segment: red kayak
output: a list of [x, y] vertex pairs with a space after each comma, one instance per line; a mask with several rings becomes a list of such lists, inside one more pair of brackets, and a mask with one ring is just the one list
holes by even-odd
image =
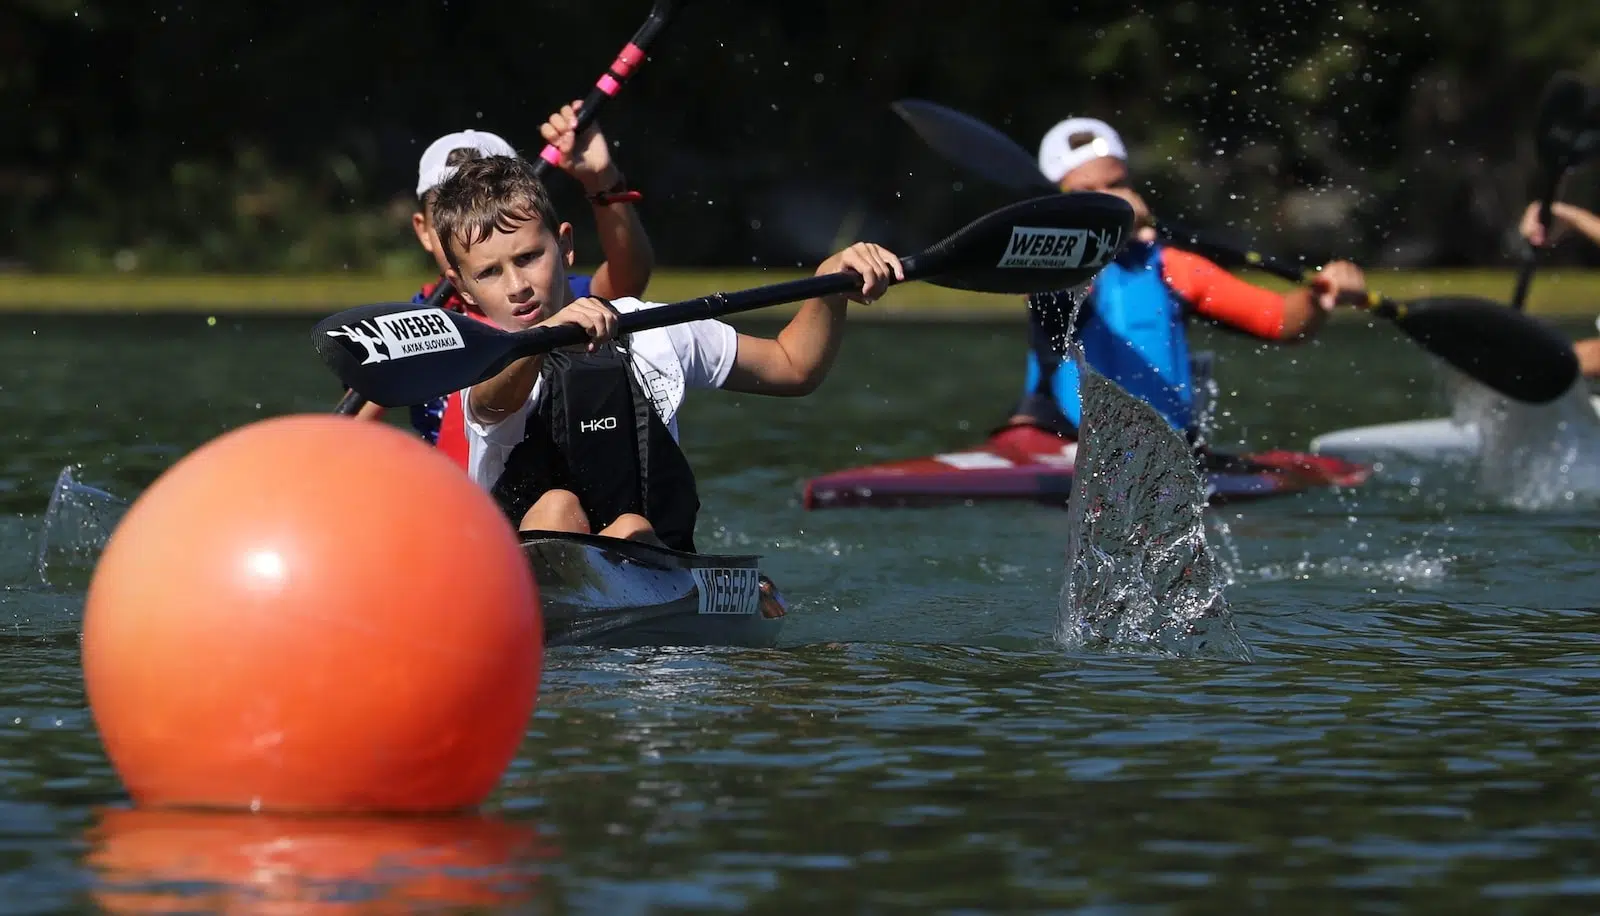
[[[1023, 501], [1065, 505], [1071, 494], [1077, 445], [1038, 428], [1018, 426], [999, 431], [981, 445], [967, 450], [834, 472], [807, 481], [802, 504], [808, 509], [867, 506], [882, 507], [920, 506], [977, 501]], [[1206, 460], [1211, 505], [1292, 494], [1316, 488], [1357, 486], [1368, 480], [1373, 468], [1330, 456], [1278, 450], [1244, 455], [1209, 455]]]

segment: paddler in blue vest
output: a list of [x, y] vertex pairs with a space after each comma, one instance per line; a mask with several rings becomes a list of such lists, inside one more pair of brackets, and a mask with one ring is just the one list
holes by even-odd
[[519, 529], [601, 534], [691, 551], [699, 503], [694, 475], [678, 443], [678, 413], [688, 388], [714, 388], [763, 395], [800, 396], [812, 392], [827, 375], [842, 342], [848, 301], [871, 302], [886, 291], [891, 278], [905, 279], [898, 257], [878, 245], [860, 242], [828, 258], [816, 269], [819, 275], [852, 269], [863, 278], [854, 293], [807, 300], [774, 339], [746, 335], [717, 320], [692, 321], [617, 337], [618, 314], [656, 307], [635, 298], [576, 298], [565, 276], [575, 257], [570, 223], [561, 222], [530, 162], [515, 157], [495, 156], [465, 162], [438, 187], [432, 221], [449, 265], [447, 275], [468, 303], [505, 331], [566, 324], [583, 327], [592, 343], [516, 360], [496, 376], [461, 392], [469, 445], [468, 474], [491, 494]]
[[[1123, 197], [1135, 208], [1137, 235], [1117, 258], [1094, 277], [1079, 313], [1074, 333], [1090, 366], [1136, 397], [1150, 404], [1177, 430], [1195, 441], [1199, 435], [1186, 324], [1194, 314], [1269, 341], [1304, 341], [1316, 333], [1342, 294], [1359, 294], [1366, 288], [1362, 270], [1352, 263], [1338, 259], [1323, 266], [1314, 285], [1282, 294], [1245, 282], [1204, 257], [1159, 244], [1146, 202], [1131, 188], [1126, 149], [1118, 133], [1102, 120], [1073, 117], [1054, 126], [1041, 141], [1037, 163], [1043, 174], [1064, 191], [1099, 191]], [[1060, 438], [1076, 441], [1081, 414], [1078, 365], [1062, 357], [1064, 341], [1049, 339], [1064, 326], [1073, 306], [1068, 290], [1030, 298], [1030, 343], [1024, 392], [1007, 425], [991, 442], [1025, 451], [1060, 450]], [[1046, 446], [1045, 432], [1057, 437], [1053, 449]]]
[[[641, 195], [628, 189], [604, 136], [593, 126], [580, 138], [575, 133], [582, 100], [576, 100], [551, 115], [540, 127], [540, 136], [562, 154], [556, 165], [580, 184], [590, 205], [604, 260], [592, 275], [571, 274], [567, 277], [575, 297], [594, 295], [611, 298], [643, 296], [654, 267], [654, 250], [634, 205]], [[449, 267], [436, 234], [431, 213], [438, 186], [463, 162], [488, 156], [517, 156], [515, 148], [500, 135], [469, 128], [434, 140], [420, 156], [416, 189], [418, 206], [410, 221], [419, 245], [433, 257], [442, 279]], [[410, 408], [410, 420], [417, 433], [465, 469], [467, 448], [458, 396], [433, 400]], [[454, 294], [444, 306], [482, 318], [482, 313]], [[440, 280], [425, 284], [411, 299], [416, 303], [425, 302]], [[371, 419], [381, 414], [382, 408], [368, 403], [360, 415]]]

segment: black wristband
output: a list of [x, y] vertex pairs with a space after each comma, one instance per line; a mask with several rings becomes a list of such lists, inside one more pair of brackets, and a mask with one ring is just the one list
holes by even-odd
[[608, 189], [589, 195], [588, 198], [592, 204], [599, 206], [605, 206], [617, 203], [625, 203], [634, 202], [642, 199], [642, 194], [627, 188], [626, 179], [620, 173], [616, 182]]

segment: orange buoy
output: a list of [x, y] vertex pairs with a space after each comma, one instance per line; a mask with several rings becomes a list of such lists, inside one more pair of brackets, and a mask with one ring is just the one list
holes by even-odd
[[540, 896], [540, 874], [559, 853], [531, 826], [478, 816], [412, 817], [314, 816], [142, 809], [105, 811], [87, 831], [84, 862], [94, 875], [93, 899], [107, 913], [278, 911], [300, 914], [332, 914], [521, 906], [525, 908]]
[[85, 607], [82, 657], [89, 704], [107, 753], [133, 799], [141, 804], [329, 812], [439, 812], [474, 807], [494, 789], [517, 750], [536, 702], [544, 646], [536, 586], [513, 529], [491, 498], [434, 449], [393, 427], [329, 415], [272, 418], [224, 434], [177, 462], [135, 501], [111, 537], [93, 574]]

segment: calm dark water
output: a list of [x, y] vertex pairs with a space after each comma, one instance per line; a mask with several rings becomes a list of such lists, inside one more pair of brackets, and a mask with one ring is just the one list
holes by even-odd
[[[1213, 514], [1213, 542], [1237, 578], [1226, 593], [1255, 663], [1063, 652], [1052, 641], [1068, 519], [1043, 506], [802, 512], [799, 482], [817, 472], [972, 443], [1005, 415], [1021, 379], [1022, 325], [858, 326], [823, 391], [795, 402], [698, 392], [684, 418], [684, 440], [701, 476], [703, 547], [760, 551], [794, 607], [778, 651], [553, 652], [524, 749], [482, 817], [408, 828], [133, 813], [100, 750], [80, 686], [78, 639], [83, 581], [44, 587], [32, 570], [36, 528], [58, 470], [77, 461], [82, 481], [132, 496], [188, 449], [238, 424], [289, 411], [328, 410], [340, 392], [310, 354], [306, 320], [58, 320], [9, 317], [0, 344], [4, 602], [0, 634], [0, 912], [249, 910], [250, 897], [315, 879], [339, 902], [270, 912], [353, 912], [379, 890], [443, 912], [471, 906], [521, 912], [1338, 912], [1596, 912], [1600, 898], [1600, 508], [1582, 499], [1548, 512], [1516, 511], [1482, 498], [1459, 476], [1388, 476], [1357, 492], [1312, 494]], [[1389, 329], [1346, 324], [1313, 346], [1260, 352], [1232, 337], [1202, 335], [1220, 353], [1224, 443], [1302, 448], [1317, 432], [1440, 412], [1428, 361]], [[399, 870], [355, 881], [341, 858], [395, 857]]]

